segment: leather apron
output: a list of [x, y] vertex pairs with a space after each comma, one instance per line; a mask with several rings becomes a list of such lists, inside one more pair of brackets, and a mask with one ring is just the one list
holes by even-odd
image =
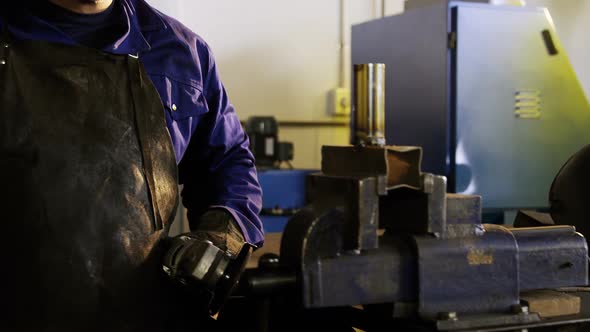
[[161, 240], [166, 237], [177, 206], [177, 167], [169, 133], [166, 127], [163, 107], [157, 91], [137, 58], [103, 53], [90, 48], [35, 41], [12, 41], [5, 31], [0, 44], [0, 211], [3, 234], [0, 247], [2, 316], [0, 320], [0, 329], [14, 331], [167, 331], [175, 306], [161, 266]]

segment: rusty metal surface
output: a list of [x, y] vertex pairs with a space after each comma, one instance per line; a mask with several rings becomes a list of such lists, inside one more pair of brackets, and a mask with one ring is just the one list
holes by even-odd
[[390, 146], [382, 147], [370, 146], [366, 147], [358, 146], [322, 146], [322, 173], [326, 175], [335, 176], [362, 177], [371, 176], [377, 177], [386, 184], [387, 189], [393, 189], [401, 187], [407, 187], [417, 189], [422, 187], [420, 166], [422, 157], [422, 151], [420, 147], [402, 146]]
[[321, 169], [323, 174], [335, 176], [387, 176], [388, 171], [387, 160], [387, 150], [381, 147], [340, 146], [322, 146], [322, 162]]
[[420, 147], [402, 146], [386, 146], [388, 167], [387, 178], [387, 184], [388, 190], [394, 189], [400, 187], [407, 187], [415, 189], [421, 189], [421, 170], [422, 150]]

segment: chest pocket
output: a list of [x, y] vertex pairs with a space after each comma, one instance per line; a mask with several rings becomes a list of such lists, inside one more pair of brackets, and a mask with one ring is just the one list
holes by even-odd
[[209, 110], [200, 85], [189, 82], [182, 82], [163, 75], [149, 75], [159, 93], [164, 107], [165, 115], [168, 127], [174, 148], [177, 162], [181, 160], [187, 149], [193, 133], [196, 129], [202, 116], [208, 113]]
[[207, 104], [202, 91], [202, 87], [193, 83], [183, 82], [164, 76], [151, 77], [158, 89], [165, 109], [169, 116], [176, 122], [182, 122], [188, 119], [200, 116], [208, 112]]

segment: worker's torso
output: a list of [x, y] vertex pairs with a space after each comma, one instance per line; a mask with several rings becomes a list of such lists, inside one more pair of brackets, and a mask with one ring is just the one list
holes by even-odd
[[[199, 37], [177, 21], [158, 12], [142, 0], [120, 0], [119, 4], [122, 8], [127, 27], [121, 36], [113, 36], [114, 43], [102, 49], [107, 53], [118, 54], [130, 54], [138, 56], [163, 102], [167, 126], [171, 136], [177, 162], [180, 162], [196, 129], [200, 126], [203, 117], [209, 110], [204, 91], [210, 58], [209, 49]], [[22, 9], [14, 9], [14, 13], [0, 11], [0, 26], [6, 22], [16, 39], [44, 41], [73, 45], [78, 43], [58, 28]], [[213, 85], [220, 82], [208, 82]]]

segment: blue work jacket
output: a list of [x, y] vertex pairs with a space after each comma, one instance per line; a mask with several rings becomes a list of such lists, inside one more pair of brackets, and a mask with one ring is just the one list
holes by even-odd
[[[138, 56], [158, 91], [164, 107], [167, 126], [171, 136], [179, 169], [179, 181], [183, 184], [182, 201], [188, 212], [189, 221], [211, 208], [223, 208], [230, 212], [238, 223], [248, 242], [260, 246], [263, 241], [262, 224], [258, 216], [262, 203], [262, 195], [254, 163], [254, 158], [249, 149], [249, 141], [231, 104], [220, 78], [211, 50], [204, 40], [176, 20], [161, 13], [150, 6], [143, 0], [120, 0], [127, 23], [128, 30], [112, 44], [101, 51], [116, 54], [127, 54]], [[39, 40], [74, 45], [75, 41], [57, 28], [21, 9], [0, 9], [0, 28], [4, 22], [15, 39]]]

